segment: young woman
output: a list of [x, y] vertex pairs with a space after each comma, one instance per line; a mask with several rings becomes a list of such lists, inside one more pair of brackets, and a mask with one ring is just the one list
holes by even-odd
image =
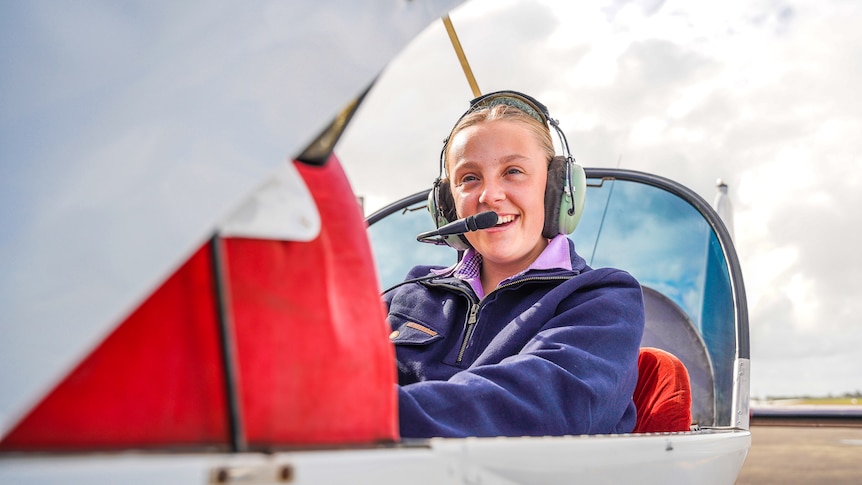
[[567, 172], [557, 167], [546, 108], [532, 98], [516, 92], [498, 92], [475, 100], [454, 127], [442, 151], [443, 179], [431, 199], [432, 210], [447, 214], [450, 221], [490, 210], [499, 214], [495, 227], [464, 234], [462, 242], [467, 249], [460, 262], [451, 268], [420, 266], [412, 269], [407, 279], [417, 279], [385, 294], [398, 364], [401, 437], [532, 436], [631, 432], [636, 416], [632, 395], [636, 384], [638, 351], [645, 321], [641, 289], [635, 278], [620, 270], [589, 268], [559, 226], [560, 196]]

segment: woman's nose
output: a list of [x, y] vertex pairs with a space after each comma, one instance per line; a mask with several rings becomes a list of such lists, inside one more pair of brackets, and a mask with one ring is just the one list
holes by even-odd
[[502, 182], [494, 178], [490, 178], [485, 181], [482, 191], [480, 195], [479, 202], [484, 204], [491, 205], [494, 203], [505, 199], [505, 192]]

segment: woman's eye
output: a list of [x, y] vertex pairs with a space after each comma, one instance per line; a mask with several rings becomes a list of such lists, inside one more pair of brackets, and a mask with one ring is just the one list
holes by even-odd
[[510, 168], [505, 172], [508, 174], [519, 174], [523, 173], [520, 169], [516, 168]]
[[459, 180], [459, 184], [462, 184], [472, 182], [477, 180], [479, 179], [475, 176], [471, 175], [465, 175]]

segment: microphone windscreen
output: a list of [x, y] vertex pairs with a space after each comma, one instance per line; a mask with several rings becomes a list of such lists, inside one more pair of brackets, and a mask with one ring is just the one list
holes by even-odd
[[496, 224], [498, 220], [498, 216], [496, 212], [491, 211], [487, 211], [476, 215], [475, 220], [477, 230], [490, 228]]

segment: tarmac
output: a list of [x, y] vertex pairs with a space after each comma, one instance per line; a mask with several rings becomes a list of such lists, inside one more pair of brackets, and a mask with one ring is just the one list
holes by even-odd
[[760, 484], [862, 484], [862, 426], [806, 425], [778, 423], [763, 425], [751, 424], [752, 444], [736, 483], [737, 485]]

